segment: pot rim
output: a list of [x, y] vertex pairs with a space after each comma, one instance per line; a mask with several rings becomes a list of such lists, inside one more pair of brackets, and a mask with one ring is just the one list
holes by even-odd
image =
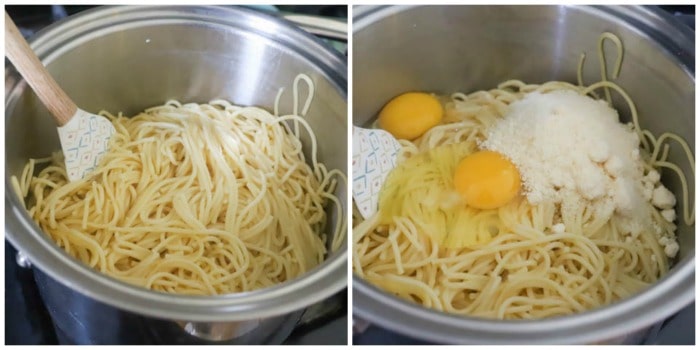
[[[415, 338], [440, 343], [511, 344], [536, 343], [565, 344], [580, 344], [606, 341], [638, 331], [670, 316], [691, 303], [695, 297], [694, 285], [695, 271], [694, 251], [676, 264], [671, 271], [652, 286], [630, 297], [599, 308], [572, 315], [535, 320], [498, 320], [463, 316], [441, 312], [393, 296], [367, 282], [357, 274], [353, 274], [353, 312], [355, 316], [395, 332]], [[694, 82], [694, 32], [660, 9], [646, 6], [578, 6], [586, 11], [632, 23], [640, 30], [655, 26], [663, 26], [662, 32], [643, 33], [681, 65], [681, 67]], [[355, 9], [353, 17], [353, 34], [357, 33], [377, 21], [418, 6], [365, 6]], [[673, 48], [684, 50], [683, 54], [675, 52]]]
[[[151, 317], [202, 322], [217, 322], [267, 318], [297, 311], [331, 296], [347, 286], [347, 239], [338, 251], [331, 253], [324, 262], [297, 278], [271, 287], [248, 292], [211, 296], [196, 296], [156, 292], [116, 280], [89, 267], [69, 255], [44, 234], [20, 203], [9, 180], [11, 175], [6, 170], [5, 185], [5, 219], [6, 238], [36, 266], [53, 279], [82, 294], [114, 307]], [[323, 75], [342, 97], [347, 98], [347, 59], [317, 38], [281, 19], [244, 8], [226, 8], [214, 6], [105, 6], [82, 12], [45, 28], [30, 40], [30, 45], [45, 65], [62, 53], [110, 28], [148, 22], [149, 26], [160, 21], [178, 20], [210, 26], [228, 26], [269, 39], [290, 49], [307, 60]], [[6, 109], [13, 106], [21, 91], [19, 81], [6, 93]]]

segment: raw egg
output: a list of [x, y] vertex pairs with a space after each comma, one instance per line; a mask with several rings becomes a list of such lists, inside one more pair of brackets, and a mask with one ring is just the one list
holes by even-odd
[[521, 184], [519, 173], [515, 165], [499, 153], [491, 151], [478, 151], [467, 156], [459, 162], [454, 175], [454, 187], [463, 197], [467, 205], [479, 209], [493, 209], [498, 208], [508, 203], [518, 194]]
[[427, 93], [413, 92], [409, 92], [395, 97], [384, 106], [379, 115], [379, 126], [390, 133], [398, 139], [414, 140], [439, 123], [443, 116], [443, 107], [436, 97]]
[[[454, 178], [460, 162], [476, 152], [480, 153], [473, 142], [463, 142], [436, 147], [411, 156], [398, 164], [390, 173], [382, 186], [379, 197], [378, 220], [381, 225], [394, 223], [397, 218], [412, 218], [417, 230], [425, 234], [433, 241], [445, 248], [456, 249], [488, 243], [491, 239], [507, 229], [501, 221], [498, 210], [485, 210], [468, 205], [462, 194], [455, 189]], [[514, 179], [518, 180], [517, 171]], [[471, 172], [476, 170], [470, 167]]]

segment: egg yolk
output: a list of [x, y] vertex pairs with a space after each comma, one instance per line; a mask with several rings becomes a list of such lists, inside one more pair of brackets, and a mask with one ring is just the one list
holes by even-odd
[[398, 139], [414, 140], [439, 123], [443, 116], [443, 107], [436, 97], [426, 93], [412, 92], [405, 93], [394, 98], [384, 106], [379, 115], [379, 126], [390, 133]]
[[508, 203], [518, 194], [521, 184], [519, 173], [515, 165], [499, 153], [491, 151], [479, 151], [465, 157], [458, 165], [454, 175], [454, 185], [456, 189], [463, 197], [469, 206], [479, 209], [493, 209], [498, 208]]

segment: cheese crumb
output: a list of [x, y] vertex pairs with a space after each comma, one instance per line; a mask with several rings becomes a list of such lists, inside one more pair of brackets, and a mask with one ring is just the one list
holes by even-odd
[[[678, 251], [677, 239], [663, 229], [648, 212], [649, 202], [658, 209], [664, 220], [672, 222], [677, 218], [673, 208], [677, 202], [675, 196], [661, 184], [659, 171], [653, 169], [646, 172], [639, 148], [640, 140], [631, 123], [621, 125], [617, 112], [604, 101], [598, 101], [572, 90], [557, 90], [546, 93], [534, 92], [526, 95], [523, 99], [510, 104], [503, 117], [489, 128], [485, 139], [479, 144], [481, 148], [501, 153], [515, 164], [520, 173], [525, 196], [530, 203], [535, 205], [546, 202], [559, 204], [563, 211], [585, 205], [593, 205], [596, 217], [618, 216], [621, 230], [627, 242], [634, 241], [644, 232], [652, 231], [657, 237], [667, 256], [674, 257]], [[551, 227], [553, 233], [565, 232], [566, 228], [562, 222]]]
[[664, 251], [667, 257], [674, 258], [677, 254], [679, 250], [679, 246], [677, 242], [674, 240], [669, 243], [669, 244], [665, 246]]
[[659, 185], [659, 186], [655, 188], [652, 194], [652, 204], [658, 208], [663, 209], [669, 209], [674, 207], [676, 202], [675, 196], [667, 189], [663, 185]]
[[671, 222], [675, 221], [676, 217], [676, 213], [674, 209], [664, 209], [666, 210], [662, 210], [661, 213], [662, 216], [666, 221]]
[[609, 156], [609, 152], [608, 145], [604, 143], [597, 143], [592, 145], [593, 147], [587, 151], [591, 160], [598, 163], [602, 163], [606, 161]]
[[562, 223], [558, 223], [552, 226], [552, 231], [555, 233], [564, 233], [566, 228], [565, 229], [565, 225]]
[[625, 164], [623, 163], [619, 157], [611, 157], [605, 164], [604, 166], [608, 173], [609, 174], [615, 177], [621, 176], [624, 169]]
[[651, 201], [652, 196], [654, 188], [654, 184], [649, 182], [645, 182], [643, 185], [643, 197], [647, 202]]
[[632, 159], [636, 161], [640, 159], [640, 154], [639, 149], [636, 149], [632, 150], [632, 155], [631, 153]]
[[660, 180], [660, 175], [658, 171], [652, 169], [652, 170], [649, 171], [645, 177], [645, 181], [646, 179], [649, 183], [654, 184], [658, 183]]

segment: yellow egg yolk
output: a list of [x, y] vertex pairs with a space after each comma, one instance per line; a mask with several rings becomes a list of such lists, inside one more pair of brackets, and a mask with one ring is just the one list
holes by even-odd
[[463, 197], [469, 206], [479, 209], [493, 209], [498, 208], [508, 203], [518, 194], [521, 184], [519, 173], [515, 165], [499, 153], [491, 151], [479, 151], [467, 156], [459, 162], [454, 175], [454, 185], [456, 189]]
[[414, 140], [439, 123], [443, 116], [443, 107], [436, 97], [426, 93], [410, 92], [397, 96], [384, 106], [379, 115], [379, 126], [390, 133], [398, 139]]

